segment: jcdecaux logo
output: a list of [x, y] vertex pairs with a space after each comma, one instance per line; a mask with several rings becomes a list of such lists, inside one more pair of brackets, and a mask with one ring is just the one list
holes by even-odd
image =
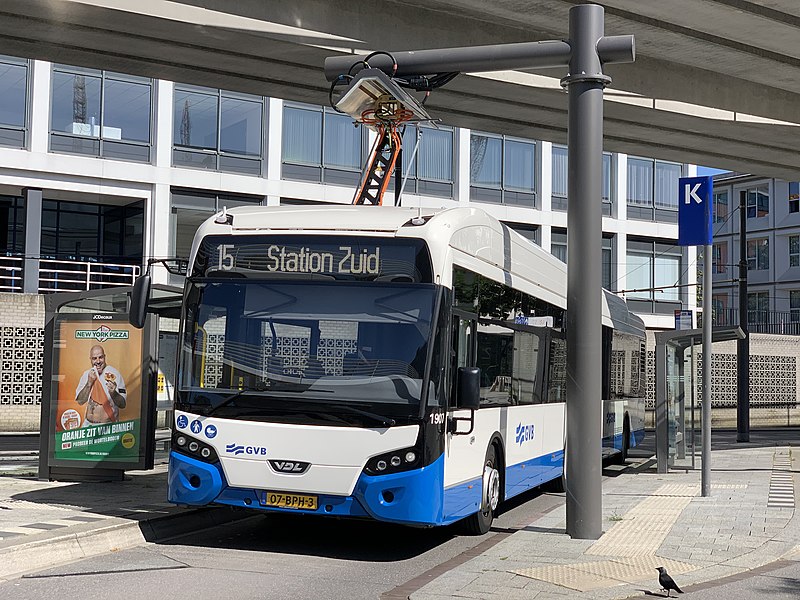
[[516, 443], [519, 445], [533, 440], [535, 436], [535, 425], [533, 424], [524, 425], [521, 423], [516, 426]]
[[232, 443], [226, 445], [225, 450], [226, 453], [236, 456], [242, 455], [259, 456], [267, 455], [267, 448], [262, 446], [257, 446], [241, 445]]

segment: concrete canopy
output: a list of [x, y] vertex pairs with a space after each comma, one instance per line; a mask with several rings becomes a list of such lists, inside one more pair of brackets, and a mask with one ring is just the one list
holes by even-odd
[[[401, 2], [365, 0], [235, 0], [4, 0], [0, 6], [0, 53], [123, 72], [326, 105], [329, 91], [322, 70], [324, 58], [340, 52], [394, 51], [567, 38], [568, 11], [578, 0], [405, 0]], [[800, 4], [795, 0], [605, 0], [606, 35], [636, 35], [637, 62], [606, 67], [614, 80], [605, 97], [605, 149], [795, 180], [800, 178], [800, 156], [796, 150], [800, 124]], [[562, 143], [566, 142], [566, 98], [557, 81], [567, 73], [550, 71], [463, 75], [433, 93], [425, 107], [446, 124]]]

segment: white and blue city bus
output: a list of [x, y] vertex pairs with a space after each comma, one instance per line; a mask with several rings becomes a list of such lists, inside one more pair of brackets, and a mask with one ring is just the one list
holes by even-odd
[[[199, 228], [192, 247], [181, 318], [174, 428], [169, 466], [169, 501], [184, 505], [220, 504], [264, 510], [366, 518], [417, 526], [436, 526], [462, 521], [467, 532], [487, 532], [500, 502], [562, 476], [564, 459], [566, 338], [563, 330], [566, 299], [566, 265], [478, 208], [457, 208], [431, 212], [399, 207], [310, 207], [238, 208], [209, 219]], [[603, 435], [605, 450], [625, 453], [644, 438], [645, 340], [643, 322], [628, 311], [624, 301], [606, 292], [603, 304], [603, 390], [596, 393], [605, 406]]]

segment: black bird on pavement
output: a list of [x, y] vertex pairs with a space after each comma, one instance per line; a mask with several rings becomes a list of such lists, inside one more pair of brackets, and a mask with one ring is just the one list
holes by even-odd
[[674, 590], [679, 593], [683, 593], [683, 592], [668, 573], [664, 567], [656, 567], [659, 572], [659, 584], [661, 585], [661, 589], [667, 591], [667, 596], [670, 597], [670, 591]]

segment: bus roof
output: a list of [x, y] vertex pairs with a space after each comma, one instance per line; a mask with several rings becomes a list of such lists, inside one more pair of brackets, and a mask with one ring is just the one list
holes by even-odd
[[[455, 263], [498, 281], [511, 284], [516, 288], [562, 308], [566, 308], [566, 264], [484, 211], [473, 206], [438, 209], [380, 206], [324, 206], [238, 207], [227, 211], [225, 220], [220, 212], [202, 224], [195, 235], [189, 262], [191, 269], [201, 240], [208, 235], [305, 234], [366, 235], [419, 238], [426, 240], [435, 266], [446, 264], [449, 257]], [[603, 324], [644, 336], [644, 326], [640, 319], [628, 311], [625, 301], [605, 290], [602, 303]], [[451, 285], [450, 273], [441, 272], [440, 284]]]

